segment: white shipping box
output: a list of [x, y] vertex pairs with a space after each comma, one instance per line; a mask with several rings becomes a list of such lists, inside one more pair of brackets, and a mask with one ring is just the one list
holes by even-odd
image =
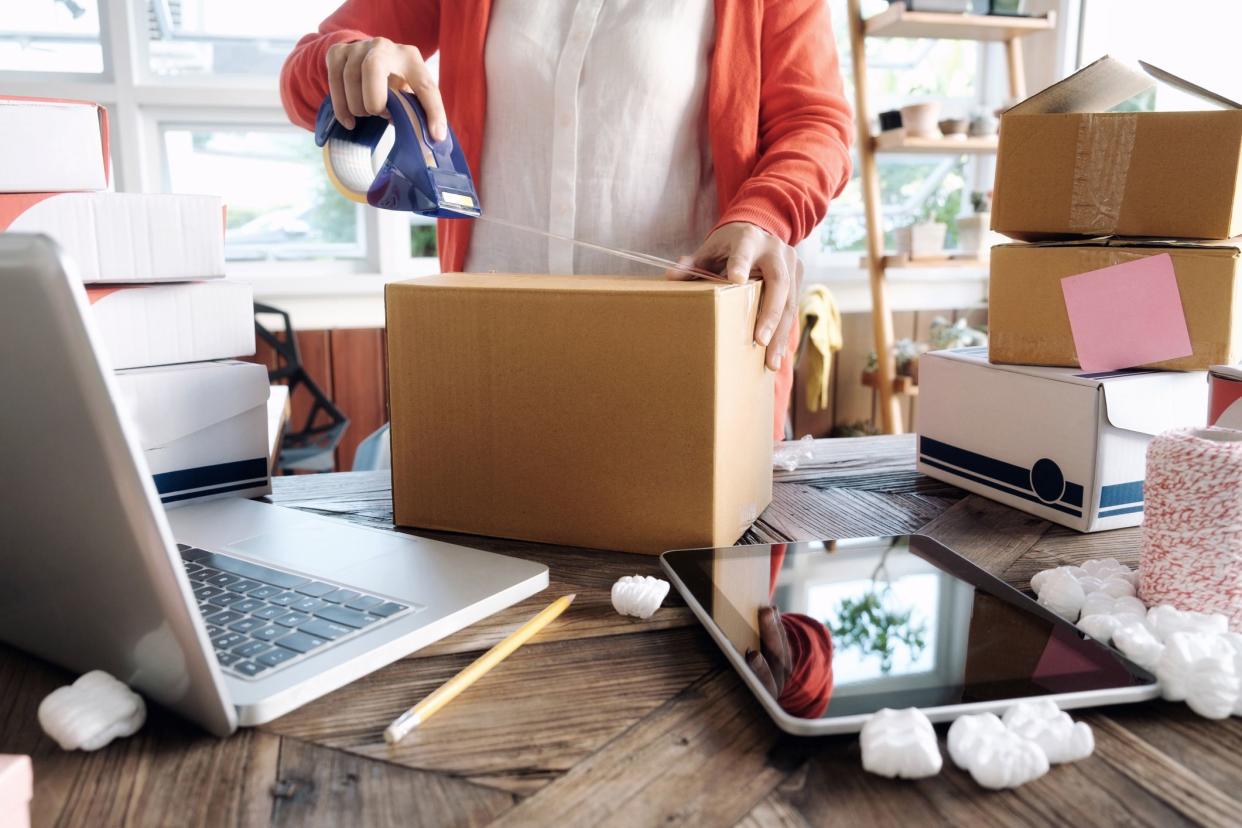
[[21, 193], [102, 190], [108, 187], [110, 168], [107, 110], [95, 103], [69, 100], [0, 96], [0, 192], [17, 192]]
[[255, 497], [270, 493], [267, 428], [269, 384], [266, 367], [253, 363], [225, 361], [135, 369], [115, 372], [119, 409], [128, 417], [144, 453], [161, 500], [167, 505], [220, 496]]
[[919, 358], [918, 471], [1064, 526], [1087, 532], [1137, 525], [1141, 522], [1147, 446], [1152, 436], [1169, 429], [1204, 425], [1207, 408], [1206, 372], [1169, 372], [1133, 370], [1088, 375], [1077, 369], [990, 364], [986, 347], [931, 352]]
[[224, 209], [220, 197], [203, 195], [108, 193], [44, 193], [0, 194], [0, 231], [47, 234], [70, 256], [83, 283], [134, 283], [210, 279], [224, 276]]
[[86, 289], [93, 324], [112, 368], [121, 369], [234, 358], [255, 354], [255, 336], [252, 288], [248, 285], [226, 280], [166, 284], [96, 285]]

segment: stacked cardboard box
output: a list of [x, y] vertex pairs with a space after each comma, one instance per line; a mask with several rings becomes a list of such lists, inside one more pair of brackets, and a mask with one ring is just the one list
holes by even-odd
[[0, 97], [0, 231], [47, 234], [61, 247], [72, 273], [84, 283], [93, 335], [101, 360], [113, 370], [116, 399], [142, 447], [161, 499], [168, 504], [223, 495], [256, 496], [270, 492], [267, 437], [268, 376], [262, 366], [231, 360], [254, 353], [253, 301], [250, 287], [224, 279], [223, 206], [218, 196], [119, 193], [106, 191], [110, 178], [106, 110], [90, 102]]
[[[992, 248], [988, 350], [929, 354], [920, 367], [920, 470], [1073, 528], [1092, 532], [1141, 522], [1144, 455], [1150, 437], [1166, 429], [1204, 424], [1207, 407], [1206, 368], [1242, 358], [1242, 149], [1242, 110], [1216, 95], [1148, 67], [1150, 73], [1226, 108], [1191, 112], [1107, 111], [1155, 85], [1151, 76], [1106, 57], [1007, 111], [1002, 118], [992, 218], [994, 229], [1018, 241]], [[1092, 298], [1082, 305], [1076, 291], [1089, 284]]]

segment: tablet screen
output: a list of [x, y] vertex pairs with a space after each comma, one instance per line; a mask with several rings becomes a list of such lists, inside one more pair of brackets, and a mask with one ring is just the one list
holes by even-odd
[[816, 719], [869, 714], [881, 708], [927, 707], [1045, 695], [1132, 687], [1151, 683], [1154, 679], [1064, 621], [933, 540], [920, 536], [895, 536], [670, 552], [664, 557], [686, 589], [786, 712], [798, 717]]

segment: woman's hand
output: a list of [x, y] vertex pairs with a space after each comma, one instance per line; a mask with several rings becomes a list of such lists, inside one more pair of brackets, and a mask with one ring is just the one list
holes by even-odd
[[378, 37], [373, 39], [334, 44], [327, 50], [326, 59], [330, 94], [336, 119], [349, 130], [355, 128], [355, 117], [374, 115], [387, 117], [386, 101], [389, 88], [413, 91], [425, 110], [432, 140], [440, 141], [447, 137], [447, 120], [439, 89], [417, 48]]
[[759, 608], [758, 619], [760, 639], [760, 651], [749, 650], [744, 656], [747, 664], [774, 699], [779, 699], [793, 667], [791, 651], [778, 608], [771, 606]]
[[[766, 349], [766, 365], [773, 370], [778, 370], [786, 357], [790, 330], [796, 323], [804, 269], [793, 248], [755, 225], [744, 222], [732, 222], [720, 226], [710, 234], [693, 256], [683, 257], [679, 263], [723, 274], [731, 283], [744, 284], [755, 271], [765, 283], [754, 333], [755, 342]], [[675, 279], [691, 279], [696, 277], [683, 271], [669, 270], [668, 277]]]

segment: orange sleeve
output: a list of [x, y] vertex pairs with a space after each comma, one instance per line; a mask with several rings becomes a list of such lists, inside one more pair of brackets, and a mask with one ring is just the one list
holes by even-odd
[[839, 194], [849, 180], [851, 169], [849, 152], [853, 131], [852, 112], [844, 96], [842, 77], [825, 0], [770, 0], [765, 5], [761, 37], [761, 68], [759, 122], [759, 156], [754, 170], [725, 209], [720, 222], [744, 221], [757, 225], [792, 245], [806, 238], [825, 217], [830, 199]]
[[301, 38], [283, 64], [280, 80], [280, 95], [285, 110], [292, 123], [313, 130], [317, 112], [328, 92], [326, 68], [326, 52], [333, 44], [384, 36], [394, 42], [416, 46], [426, 59], [437, 51], [439, 37], [440, 0], [347, 0], [319, 26], [318, 32]]

